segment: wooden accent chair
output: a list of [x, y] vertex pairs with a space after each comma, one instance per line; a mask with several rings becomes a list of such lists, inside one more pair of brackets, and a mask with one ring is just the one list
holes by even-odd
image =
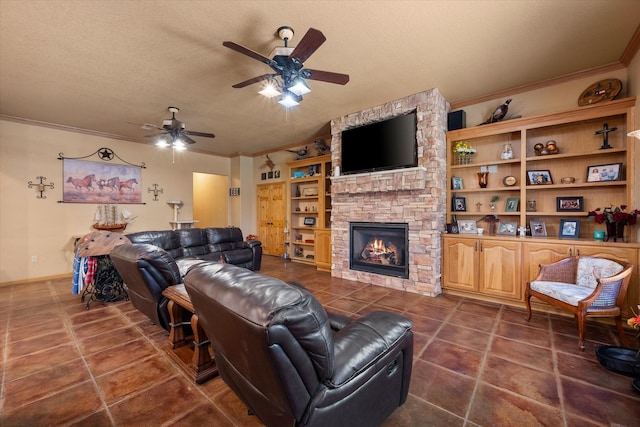
[[578, 327], [579, 349], [584, 350], [585, 323], [587, 317], [614, 317], [623, 345], [628, 346], [621, 319], [621, 307], [624, 301], [632, 272], [633, 265], [620, 261], [604, 258], [574, 256], [549, 264], [541, 264], [539, 273], [536, 279], [526, 284], [525, 297], [528, 312], [527, 321], [531, 318], [532, 314], [530, 301], [533, 296], [551, 305], [570, 311], [577, 317]]

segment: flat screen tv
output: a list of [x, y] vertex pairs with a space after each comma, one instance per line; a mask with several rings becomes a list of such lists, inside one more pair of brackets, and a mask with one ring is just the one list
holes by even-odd
[[412, 167], [418, 166], [416, 133], [417, 127], [416, 112], [414, 110], [406, 114], [382, 121], [342, 131], [342, 145], [341, 170], [342, 174], [352, 174]]

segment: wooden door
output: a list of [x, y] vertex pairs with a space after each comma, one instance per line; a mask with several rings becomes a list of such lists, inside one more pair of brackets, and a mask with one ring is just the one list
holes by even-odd
[[518, 242], [509, 242], [485, 240], [480, 242], [480, 260], [479, 291], [485, 294], [500, 297], [519, 300], [522, 298], [521, 271], [521, 244]]
[[478, 251], [479, 241], [466, 239], [452, 238], [446, 238], [445, 241], [443, 257], [443, 276], [444, 280], [443, 285], [444, 288], [456, 289], [468, 291], [477, 291], [478, 262]]
[[315, 231], [315, 261], [317, 269], [325, 271], [331, 271], [331, 229], [320, 229]]
[[272, 184], [262, 184], [257, 186], [258, 210], [258, 236], [262, 243], [263, 253], [267, 255], [282, 256], [284, 252], [284, 230], [286, 213], [285, 188], [285, 183], [276, 183]]

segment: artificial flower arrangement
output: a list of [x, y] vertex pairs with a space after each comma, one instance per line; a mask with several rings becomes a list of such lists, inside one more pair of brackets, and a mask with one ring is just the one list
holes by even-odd
[[640, 329], [640, 305], [638, 305], [638, 309], [639, 311], [637, 315], [634, 311], [634, 317], [629, 318], [627, 321], [628, 326], [629, 326], [635, 329]]
[[612, 206], [602, 209], [598, 208], [588, 213], [588, 219], [594, 221], [599, 224], [606, 223], [617, 223], [627, 225], [632, 225], [636, 224], [638, 214], [640, 214], [640, 210], [636, 209], [630, 212], [626, 212], [628, 205], [622, 205], [614, 207]]
[[476, 149], [472, 147], [472, 145], [464, 141], [459, 141], [455, 143], [455, 145], [453, 151], [459, 154], [472, 154], [476, 153]]

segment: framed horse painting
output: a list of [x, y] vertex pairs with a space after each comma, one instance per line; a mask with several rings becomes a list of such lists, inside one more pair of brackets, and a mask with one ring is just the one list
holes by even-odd
[[119, 164], [110, 164], [72, 159], [63, 159], [63, 203], [92, 203], [99, 204], [106, 203], [137, 204], [142, 203], [141, 178], [141, 167]]

